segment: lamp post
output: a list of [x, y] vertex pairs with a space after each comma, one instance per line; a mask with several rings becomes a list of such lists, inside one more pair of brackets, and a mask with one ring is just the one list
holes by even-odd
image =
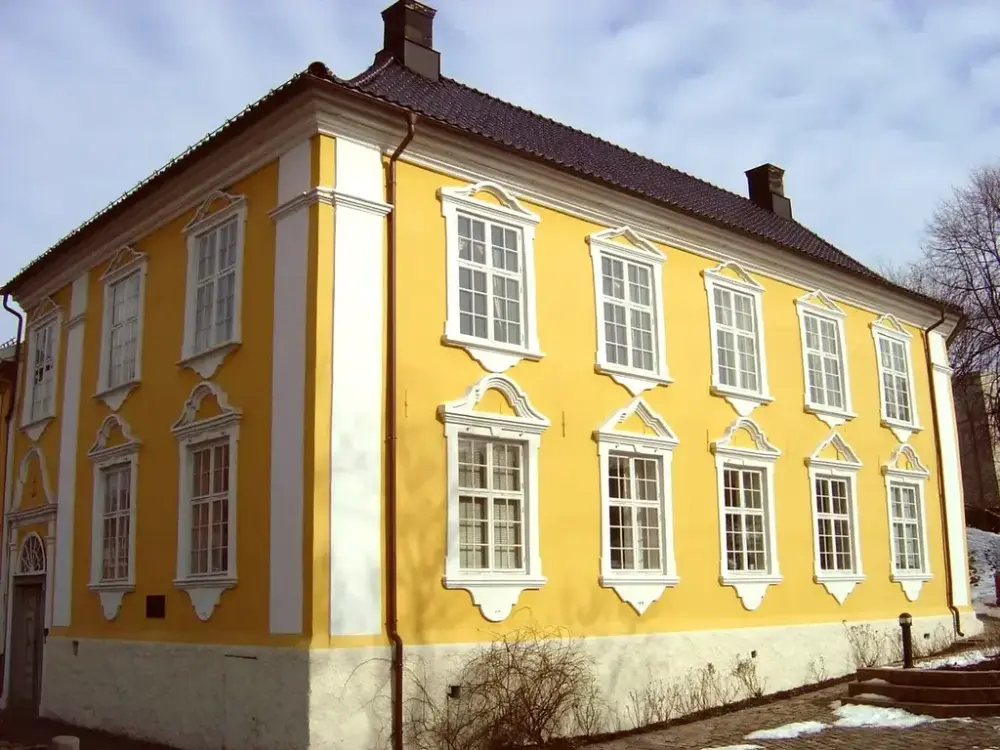
[[900, 614], [898, 620], [901, 630], [902, 645], [903, 667], [908, 669], [913, 667], [913, 663], [912, 640], [911, 635], [912, 617], [909, 613], [905, 612]]

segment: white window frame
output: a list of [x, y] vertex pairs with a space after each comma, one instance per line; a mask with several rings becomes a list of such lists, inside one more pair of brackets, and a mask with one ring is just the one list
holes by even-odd
[[[530, 402], [525, 392], [509, 376], [493, 373], [485, 376], [470, 388], [464, 397], [438, 406], [438, 415], [444, 426], [447, 455], [447, 548], [443, 584], [446, 589], [466, 589], [486, 620], [496, 622], [506, 620], [523, 590], [541, 588], [547, 580], [542, 573], [539, 540], [539, 452], [541, 436], [551, 423]], [[517, 442], [523, 445], [523, 486], [525, 492], [523, 522], [524, 570], [519, 572], [470, 571], [461, 569], [458, 463], [458, 444], [461, 437], [476, 437]], [[486, 392], [492, 389], [499, 392], [512, 407], [514, 415], [485, 412], [476, 408]]]
[[[204, 621], [210, 619], [224, 591], [238, 585], [237, 567], [238, 468], [237, 451], [242, 411], [230, 405], [225, 392], [216, 384], [210, 381], [203, 381], [194, 387], [180, 415], [171, 428], [178, 442], [179, 460], [177, 565], [174, 585], [188, 593], [197, 616]], [[194, 575], [190, 574], [190, 557], [192, 512], [190, 495], [193, 469], [192, 450], [205, 442], [227, 441], [229, 446], [229, 481], [227, 570], [225, 574]], [[220, 412], [212, 417], [199, 418], [198, 413], [204, 399], [210, 396], [216, 399]]]
[[[104, 284], [103, 304], [102, 335], [96, 397], [102, 401], [113, 411], [118, 411], [129, 394], [141, 381], [142, 344], [143, 340], [145, 287], [148, 264], [148, 255], [130, 246], [123, 246], [116, 254], [99, 280]], [[135, 372], [133, 379], [112, 386], [110, 380], [112, 321], [113, 310], [112, 305], [114, 287], [134, 276], [137, 276], [138, 292], [138, 303]]]
[[[592, 233], [587, 239], [590, 249], [594, 277], [596, 332], [597, 345], [595, 371], [609, 376], [616, 382], [624, 386], [633, 396], [638, 396], [646, 390], [672, 383], [667, 366], [663, 285], [663, 268], [666, 258], [662, 252], [627, 226]], [[647, 370], [629, 365], [623, 365], [609, 361], [607, 354], [607, 341], [604, 311], [603, 276], [602, 261], [604, 257], [627, 264], [645, 266], [650, 272], [651, 284], [653, 337], [653, 370]], [[631, 332], [630, 322], [626, 322]]]
[[[627, 406], [611, 415], [593, 434], [598, 447], [600, 476], [602, 548], [600, 585], [613, 590], [641, 616], [663, 593], [664, 589], [679, 584], [675, 553], [672, 506], [672, 457], [679, 440], [667, 423], [640, 397], [636, 397]], [[610, 508], [612, 503], [609, 485], [610, 458], [613, 453], [651, 459], [657, 462], [659, 469], [660, 568], [656, 570], [623, 570], [611, 568], [611, 553]], [[648, 430], [642, 434], [618, 428], [635, 414]]]
[[[872, 322], [871, 327], [875, 349], [880, 400], [881, 420], [882, 425], [890, 429], [901, 443], [905, 443], [912, 434], [922, 429], [918, 417], [914, 380], [915, 374], [913, 367], [911, 348], [912, 337], [897, 318], [890, 314], [885, 314]], [[907, 421], [888, 417], [884, 381], [884, 370], [879, 343], [883, 339], [900, 343], [904, 348], [907, 371], [907, 386], [911, 420]]]
[[[62, 327], [62, 309], [47, 296], [29, 315], [28, 332], [28, 356], [23, 368], [25, 373], [25, 386], [22, 401], [22, 430], [33, 442], [37, 442], [48, 425], [57, 415], [57, 399], [59, 395], [59, 363]], [[38, 349], [39, 339], [43, 331], [48, 331], [53, 343], [52, 366], [51, 370], [52, 384], [52, 397], [49, 409], [42, 413], [33, 414], [32, 409], [36, 386], [34, 379], [34, 364]]]
[[[128, 423], [118, 415], [112, 414], [105, 418], [98, 430], [95, 441], [88, 451], [93, 473], [91, 559], [89, 589], [98, 594], [105, 617], [110, 622], [118, 616], [124, 594], [135, 591], [135, 554], [137, 505], [138, 453], [143, 442], [134, 436]], [[108, 581], [102, 579], [103, 565], [103, 534], [105, 475], [106, 470], [128, 465], [130, 471], [129, 530], [128, 574], [125, 579]], [[121, 441], [112, 442], [117, 430], [120, 434]]]
[[[710, 343], [712, 374], [711, 392], [726, 399], [740, 417], [748, 417], [757, 406], [774, 401], [769, 390], [762, 301], [763, 287], [752, 278], [748, 272], [735, 262], [730, 261], [713, 268], [704, 270], [703, 275], [707, 295], [710, 329]], [[717, 335], [719, 326], [716, 315], [714, 295], [716, 288], [750, 296], [753, 301], [755, 318], [758, 374], [758, 389], [750, 390], [722, 383], [720, 376], [720, 365], [718, 352]]]
[[[912, 602], [918, 598], [923, 583], [932, 578], [929, 556], [926, 511], [926, 482], [930, 475], [929, 471], [909, 444], [901, 444], [893, 451], [888, 460], [881, 468], [885, 481], [889, 543], [890, 567], [891, 571], [890, 580], [900, 584], [908, 600]], [[908, 570], [899, 570], [896, 565], [895, 542], [892, 524], [892, 489], [893, 485], [905, 485], [915, 487], [919, 513], [922, 568], [918, 571]], [[901, 460], [905, 463], [905, 467], [900, 466]]]
[[[713, 442], [711, 448], [716, 460], [720, 567], [720, 582], [735, 589], [745, 609], [752, 611], [757, 609], [766, 593], [768, 586], [780, 583], [782, 579], [779, 568], [775, 506], [775, 461], [782, 452], [768, 441], [762, 429], [749, 417], [738, 417], [727, 429], [721, 438]], [[759, 469], [764, 475], [764, 491], [767, 571], [730, 571], [727, 566], [725, 513], [725, 469]], [[741, 430], [750, 437], [753, 447], [749, 448], [733, 445], [733, 439]]]
[[[809, 480], [809, 494], [813, 527], [814, 581], [824, 586], [828, 593], [836, 599], [842, 605], [856, 585], [866, 579], [863, 571], [858, 508], [858, 476], [862, 464], [853, 450], [839, 434], [833, 433], [823, 440], [807, 461]], [[817, 506], [816, 481], [821, 478], [846, 481], [848, 487], [849, 513], [852, 565], [851, 571], [831, 571], [822, 569], [819, 542], [819, 514]], [[823, 457], [831, 448], [836, 458]]]
[[[247, 198], [242, 195], [232, 195], [222, 191], [215, 191], [200, 205], [192, 219], [184, 226], [183, 231], [186, 237], [187, 258], [184, 329], [181, 359], [177, 365], [194, 370], [203, 378], [211, 378], [228, 354], [241, 345], [241, 320], [247, 213]], [[228, 341], [217, 341], [201, 352], [195, 352], [195, 326], [196, 322], [198, 255], [198, 238], [205, 234], [214, 231], [235, 217], [237, 230], [232, 335]], [[222, 202], [222, 206], [212, 212], [212, 207], [218, 202]]]
[[[836, 428], [857, 415], [853, 411], [850, 385], [849, 364], [847, 354], [845, 324], [846, 314], [830, 297], [819, 289], [796, 299], [796, 306], [799, 319], [802, 356], [805, 411], [815, 414], [818, 418], [832, 428]], [[810, 384], [806, 323], [807, 316], [833, 324], [837, 332], [842, 396], [843, 404], [840, 408], [816, 402], [812, 399]]]
[[[442, 343], [462, 348], [489, 372], [502, 373], [523, 359], [538, 360], [544, 356], [540, 348], [538, 335], [534, 249], [535, 228], [540, 220], [539, 216], [526, 209], [507, 189], [493, 182], [481, 182], [469, 186], [440, 188], [438, 195], [445, 224], [446, 252], [446, 318]], [[490, 338], [480, 338], [462, 333], [460, 325], [459, 264], [459, 217], [460, 213], [475, 219], [503, 224], [520, 232], [522, 280], [521, 291], [522, 334], [523, 340], [521, 345], [497, 342]], [[492, 195], [497, 202], [490, 202], [476, 198], [480, 192]]]

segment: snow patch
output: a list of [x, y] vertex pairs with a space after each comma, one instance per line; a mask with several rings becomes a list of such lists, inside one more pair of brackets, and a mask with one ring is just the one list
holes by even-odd
[[762, 746], [754, 744], [741, 744], [737, 745], [731, 745], [723, 747], [706, 748], [703, 750], [765, 750]]
[[956, 654], [919, 661], [918, 664], [920, 668], [935, 668], [945, 666], [967, 666], [985, 661], [993, 657], [981, 650], [973, 650]]
[[759, 730], [745, 736], [745, 739], [751, 740], [766, 739], [792, 739], [801, 736], [821, 732], [828, 726], [822, 722], [816, 721], [806, 721], [793, 723], [771, 729]]
[[927, 723], [940, 721], [928, 716], [916, 715], [897, 708], [850, 704], [845, 704], [834, 710], [838, 718], [834, 723], [833, 727], [850, 728], [908, 728]]

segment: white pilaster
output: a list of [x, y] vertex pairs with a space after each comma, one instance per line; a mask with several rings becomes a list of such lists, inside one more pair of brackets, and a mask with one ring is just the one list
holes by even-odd
[[63, 398], [59, 416], [61, 422], [57, 494], [58, 507], [54, 559], [51, 555], [46, 562], [53, 571], [51, 619], [52, 626], [69, 626], [71, 622], [73, 539], [76, 471], [78, 451], [78, 432], [83, 353], [84, 323], [87, 305], [89, 279], [86, 272], [73, 282], [70, 309], [64, 377]]
[[331, 419], [331, 563], [330, 632], [334, 635], [368, 635], [382, 632], [382, 560], [381, 543], [384, 314], [383, 248], [384, 218], [389, 208], [383, 201], [383, 161], [378, 147], [337, 137], [333, 200], [335, 212]]
[[281, 156], [279, 161], [278, 206], [272, 213], [275, 223], [275, 258], [273, 304], [271, 427], [270, 548], [269, 620], [271, 633], [302, 633], [304, 578], [303, 542], [304, 538], [304, 419], [306, 376], [305, 352], [309, 225], [309, 205], [300, 199], [311, 187], [311, 147], [309, 140], [304, 140]]
[[944, 521], [949, 547], [949, 559], [945, 562], [949, 565], [952, 581], [952, 605], [957, 607], [968, 606], [970, 602], [968, 568], [965, 532], [964, 504], [957, 425], [954, 407], [950, 368], [945, 337], [933, 330], [928, 336], [933, 370], [933, 385], [937, 411], [938, 433], [936, 437], [940, 445], [942, 478], [944, 487], [945, 513]]

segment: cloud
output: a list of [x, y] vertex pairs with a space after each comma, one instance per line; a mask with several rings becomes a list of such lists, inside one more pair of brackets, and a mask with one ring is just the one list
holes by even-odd
[[[746, 193], [744, 170], [768, 160], [783, 167], [796, 218], [869, 265], [915, 257], [923, 227], [935, 204], [977, 164], [1000, 160], [1000, 17], [992, 0], [933, 3], [928, 0], [845, 0], [836, 3], [746, 0], [635, 0], [622, 4], [602, 0], [439, 0], [434, 36], [446, 75], [610, 140], [739, 193]], [[289, 0], [281, 5], [260, 0], [154, 0], [138, 4], [127, 0], [38, 1], [0, 4], [0, 87], [6, 98], [0, 113], [0, 275], [4, 280], [124, 191], [248, 104], [316, 59], [343, 76], [366, 68], [381, 43], [380, 11], [389, 0]], [[0, 316], [0, 340], [13, 333], [12, 323]]]

